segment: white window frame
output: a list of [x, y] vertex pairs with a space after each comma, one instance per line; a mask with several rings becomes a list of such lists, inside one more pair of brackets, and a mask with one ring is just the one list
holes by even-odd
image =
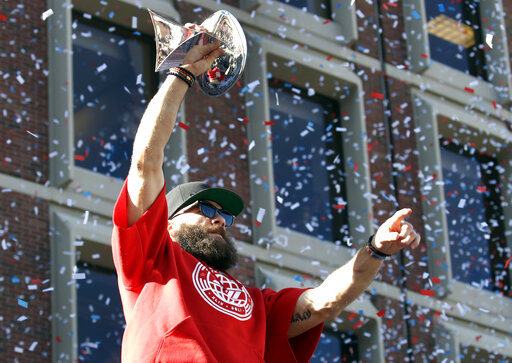
[[[48, 5], [55, 12], [48, 20], [49, 94], [49, 132], [50, 136], [49, 155], [49, 178], [51, 186], [64, 188], [69, 191], [83, 188], [91, 193], [93, 197], [114, 202], [124, 180], [91, 171], [74, 165], [74, 157], [73, 77], [72, 48], [72, 10], [75, 9], [115, 24], [126, 25], [115, 22], [134, 17], [138, 17], [137, 30], [143, 33], [153, 35], [153, 29], [151, 24], [140, 19], [150, 19], [146, 8], [150, 8], [172, 19], [179, 19], [179, 14], [170, 3], [163, 0], [120, 0], [107, 2], [107, 6], [103, 6], [100, 2], [92, 2], [85, 0], [49, 0]], [[167, 145], [164, 166], [164, 172], [166, 176], [172, 177], [171, 181], [175, 184], [187, 181], [186, 139], [184, 130], [177, 127], [172, 137], [172, 147]], [[108, 15], [111, 10], [115, 10], [116, 16], [111, 20]], [[185, 116], [183, 107], [178, 118], [183, 121]]]
[[[477, 310], [482, 309], [495, 316], [505, 315], [512, 320], [512, 300], [489, 291], [478, 289], [468, 284], [457, 281], [452, 278], [451, 261], [445, 206], [445, 200], [439, 140], [438, 135], [450, 136], [446, 127], [440, 124], [439, 119], [445, 117], [453, 123], [462, 125], [469, 130], [478, 130], [478, 137], [469, 134], [466, 140], [459, 140], [463, 143], [475, 142], [479, 150], [487, 138], [510, 144], [512, 140], [512, 133], [502, 121], [465, 111], [461, 106], [415, 90], [413, 96], [416, 139], [417, 143], [421, 185], [422, 205], [426, 233], [422, 242], [427, 247], [430, 276], [441, 278], [441, 283], [435, 285], [437, 297], [454, 304], [465, 304]], [[512, 246], [512, 203], [502, 203], [504, 218], [505, 236], [508, 246]], [[512, 174], [512, 167], [509, 163], [504, 166], [503, 177], [509, 179]], [[504, 150], [497, 155], [498, 160], [510, 160], [510, 154]], [[504, 199], [509, 201], [512, 196], [512, 190], [502, 189]], [[485, 324], [500, 324], [495, 322], [491, 323], [489, 319], [483, 319], [480, 323]], [[491, 148], [492, 144], [487, 141], [486, 148]], [[505, 331], [510, 327], [501, 326]]]
[[[467, 344], [491, 353], [500, 354], [508, 358], [512, 359], [512, 348], [510, 344], [506, 344], [505, 342], [510, 342], [509, 334], [495, 331], [492, 327], [484, 328], [473, 326], [462, 320], [443, 320], [441, 323], [443, 327], [451, 336], [451, 354], [444, 356], [450, 360], [457, 363], [462, 361], [461, 356], [460, 358], [462, 344]], [[437, 356], [439, 361], [443, 360], [443, 356]]]
[[[53, 290], [51, 299], [52, 349], [52, 362], [71, 361], [78, 361], [78, 347], [77, 294], [73, 270], [79, 260], [96, 264], [103, 267], [114, 268], [110, 251], [110, 240], [112, 229], [105, 218], [97, 216], [89, 215], [85, 218], [80, 212], [63, 207], [51, 206], [50, 207], [50, 224], [52, 232], [50, 244], [51, 262], [51, 278]], [[61, 341], [56, 342], [57, 336]], [[98, 254], [99, 257], [92, 256]]]
[[356, 13], [356, 7], [348, 1], [342, 1], [330, 0], [331, 12], [334, 18], [332, 21], [312, 13], [306, 12], [293, 6], [287, 4], [276, 0], [244, 0], [240, 2], [241, 8], [247, 11], [254, 12], [260, 17], [267, 18], [277, 21], [282, 24], [284, 32], [297, 31], [307, 37], [319, 37], [330, 41], [335, 40], [342, 45], [349, 45], [357, 41], [358, 37]]
[[[486, 18], [487, 22], [482, 21], [483, 29], [485, 24], [497, 24], [493, 32], [493, 48], [485, 51], [485, 59], [488, 69], [489, 82], [479, 80], [475, 77], [431, 59], [424, 2], [430, 0], [403, 0], [403, 11], [407, 40], [408, 57], [411, 70], [424, 76], [442, 83], [448, 83], [460, 89], [467, 87], [473, 89], [474, 93], [488, 100], [503, 104], [509, 104], [512, 100], [512, 85], [506, 29], [504, 19], [502, 0], [480, 1], [480, 18]], [[482, 38], [485, 39], [485, 33]]]
[[[345, 170], [346, 199], [348, 203], [350, 235], [354, 247], [362, 246], [373, 232], [370, 178], [364, 110], [364, 102], [362, 96], [362, 82], [353, 72], [342, 64], [331, 64], [320, 55], [295, 49], [284, 42], [262, 38], [256, 34], [248, 33], [249, 55], [247, 61], [245, 80], [248, 86], [255, 85], [251, 90], [246, 92], [246, 106], [248, 120], [249, 164], [251, 179], [251, 185], [253, 229], [253, 241], [258, 244], [268, 246], [287, 253], [292, 253], [305, 257], [303, 251], [307, 248], [307, 257], [326, 262], [339, 260], [353, 249], [320, 240], [308, 235], [288, 230], [277, 226], [275, 215], [276, 206], [274, 192], [272, 155], [270, 138], [264, 120], [270, 120], [267, 75], [271, 70], [267, 60], [270, 56], [283, 59], [284, 53], [287, 61], [294, 61], [299, 66], [309, 68], [314, 74], [323, 75], [327, 81], [350, 85], [350, 95], [342, 101], [343, 111], [348, 113], [350, 121], [341, 125], [347, 127], [342, 140]], [[263, 220], [257, 220], [260, 209], [266, 211]], [[359, 165], [356, 171], [349, 167], [347, 162]], [[287, 79], [285, 74], [276, 75]]]

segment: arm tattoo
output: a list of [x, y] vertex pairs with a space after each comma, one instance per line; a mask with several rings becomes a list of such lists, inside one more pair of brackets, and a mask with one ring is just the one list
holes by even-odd
[[303, 313], [295, 313], [292, 317], [291, 323], [295, 323], [296, 322], [309, 320], [311, 316], [311, 314], [310, 310], [307, 310]]

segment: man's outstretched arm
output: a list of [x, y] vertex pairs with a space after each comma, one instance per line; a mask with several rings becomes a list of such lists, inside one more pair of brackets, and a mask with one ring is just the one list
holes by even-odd
[[[174, 76], [169, 75], [148, 105], [139, 125], [134, 142], [131, 164], [128, 176], [127, 187], [129, 197], [128, 208], [128, 224], [131, 225], [136, 222], [151, 205], [163, 188], [164, 178], [162, 167], [164, 158], [164, 150], [173, 130], [180, 105], [188, 89], [188, 84]], [[198, 45], [192, 48], [185, 58], [183, 67], [197, 76], [208, 70], [216, 58], [224, 52], [219, 48], [220, 42], [206, 44], [205, 46]]]
[[[299, 335], [322, 322], [336, 317], [353, 301], [362, 294], [374, 279], [381, 266], [383, 261], [370, 256], [365, 247], [358, 250], [354, 257], [347, 263], [330, 274], [319, 287], [304, 291], [297, 301], [288, 332], [289, 339]], [[405, 221], [406, 217], [412, 213], [411, 209], [402, 209], [397, 212], [383, 224], [379, 228], [372, 241], [373, 246], [379, 251], [387, 255], [391, 255], [399, 251], [406, 246], [412, 249], [416, 248], [420, 242], [420, 237], [414, 230], [411, 224]]]

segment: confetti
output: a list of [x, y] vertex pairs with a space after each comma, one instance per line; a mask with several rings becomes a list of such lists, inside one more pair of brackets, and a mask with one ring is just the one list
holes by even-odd
[[0, 20], [4, 22], [8, 19], [4, 16], [4, 15], [0, 13]]
[[51, 9], [46, 10], [41, 16], [41, 19], [44, 21], [49, 17], [54, 14], [53, 10]]
[[180, 122], [179, 121], [178, 126], [186, 131], [189, 129], [189, 126], [183, 123], [184, 122]]
[[490, 48], [492, 49], [493, 47], [493, 36], [495, 35], [487, 33], [485, 38], [485, 42], [489, 47]]

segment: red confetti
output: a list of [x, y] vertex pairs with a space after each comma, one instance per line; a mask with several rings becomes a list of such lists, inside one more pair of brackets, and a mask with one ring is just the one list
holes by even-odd
[[474, 89], [467, 87], [465, 87], [464, 90], [469, 93], [474, 93]]
[[428, 55], [423, 53], [422, 52], [421, 57], [426, 58], [428, 58]]
[[478, 341], [482, 338], [481, 334], [480, 336], [476, 336], [475, 339], [477, 341]]
[[85, 160], [85, 156], [81, 155], [76, 155], [74, 156], [75, 160], [83, 161]]
[[331, 19], [328, 19], [324, 21], [323, 24], [327, 24], [331, 22]]
[[57, 342], [61, 343], [62, 341], [60, 337], [58, 336], [55, 337], [55, 338]]
[[356, 314], [355, 312], [351, 314], [348, 319], [351, 321], [355, 318]]
[[180, 127], [186, 131], [189, 129], [189, 126], [188, 126], [182, 122], [179, 122], [178, 125]]
[[477, 189], [477, 191], [484, 193], [488, 190], [487, 189], [485, 186], [478, 186]]
[[261, 227], [261, 222], [257, 221], [255, 221], [255, 225], [259, 227], [260, 225]]
[[4, 15], [0, 13], [0, 20], [4, 22], [8, 19], [4, 16]]
[[374, 92], [372, 92], [371, 95], [371, 97], [379, 99], [381, 99], [382, 101], [383, 97], [384, 97], [382, 93]]
[[433, 283], [441, 283], [441, 280], [439, 278], [433, 277], [431, 279]]
[[507, 269], [512, 259], [512, 257], [511, 257], [506, 261], [505, 265], [505, 269]]
[[335, 205], [334, 208], [335, 210], [344, 209], [345, 207], [345, 205], [341, 205], [342, 204], [338, 205]]
[[434, 291], [425, 289], [422, 289], [421, 292], [422, 295], [429, 296], [433, 297], [435, 293]]
[[416, 343], [418, 341], [418, 337], [415, 336], [414, 338], [413, 336], [412, 343]]
[[358, 323], [353, 326], [353, 328], [354, 330], [361, 326], [363, 323], [363, 321], [359, 321]]
[[273, 121], [265, 121], [265, 125], [268, 126], [274, 125], [276, 123]]
[[327, 57], [327, 61], [330, 61], [333, 57], [334, 56], [330, 55]]
[[249, 124], [249, 119], [245, 117], [243, 118], [243, 122], [247, 124], [248, 122]]
[[377, 316], [381, 317], [385, 315], [385, 310], [380, 310], [382, 311], [377, 312]]
[[495, 110], [497, 109], [497, 105], [496, 101], [493, 100], [492, 103]]

